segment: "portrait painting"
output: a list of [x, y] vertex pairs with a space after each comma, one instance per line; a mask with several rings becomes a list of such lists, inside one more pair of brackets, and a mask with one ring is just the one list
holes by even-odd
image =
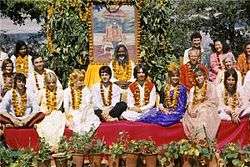
[[126, 46], [128, 50], [129, 58], [135, 62], [137, 61], [138, 49], [137, 51], [138, 45], [138, 40], [136, 40], [138, 37], [138, 25], [136, 17], [137, 17], [137, 11], [134, 6], [125, 4], [121, 5], [112, 5], [108, 6], [100, 4], [92, 4], [92, 22], [91, 33], [93, 41], [91, 46], [92, 46], [90, 54], [92, 54], [92, 62], [99, 64], [108, 64], [112, 59], [114, 55], [114, 51], [117, 45], [122, 44]]

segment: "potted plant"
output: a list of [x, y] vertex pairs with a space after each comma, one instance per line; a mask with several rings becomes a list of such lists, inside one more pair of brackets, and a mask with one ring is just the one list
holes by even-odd
[[50, 167], [51, 165], [51, 146], [46, 142], [44, 138], [43, 137], [40, 141], [40, 147], [38, 152], [37, 153], [37, 166], [40, 167]]
[[178, 144], [176, 142], [172, 142], [167, 145], [162, 146], [160, 153], [161, 151], [161, 153], [159, 157], [159, 159], [161, 166], [168, 167], [173, 167], [178, 165], [174, 161], [180, 158], [179, 153]]
[[109, 159], [109, 167], [118, 167], [119, 165], [119, 161], [120, 157], [124, 154], [125, 150], [125, 148], [123, 144], [118, 142], [119, 143], [112, 143], [114, 144], [110, 145], [109, 150], [109, 154], [111, 155]]
[[250, 166], [250, 145], [247, 145], [249, 146], [245, 146], [243, 149], [243, 152], [242, 159], [244, 162], [246, 166]]
[[62, 137], [58, 145], [57, 153], [53, 154], [52, 155], [52, 156], [55, 161], [56, 167], [67, 167], [68, 165], [68, 161], [70, 158], [71, 157], [69, 153], [68, 155], [69, 144], [65, 137]]
[[90, 151], [91, 147], [91, 134], [89, 133], [82, 134], [74, 133], [72, 137], [70, 138], [69, 143], [69, 149], [72, 153], [73, 163], [76, 167], [82, 167], [84, 164], [84, 160], [88, 158], [88, 155]]
[[20, 157], [21, 153], [20, 151], [13, 151], [7, 148], [1, 143], [0, 146], [0, 166], [11, 166], [9, 165], [14, 164], [15, 160], [19, 157]]
[[92, 140], [90, 153], [92, 158], [91, 159], [91, 163], [93, 167], [100, 167], [103, 159], [107, 155], [108, 151], [108, 149], [104, 141], [99, 139], [96, 139]]
[[34, 161], [35, 157], [35, 153], [31, 150], [21, 150], [19, 156], [16, 160], [15, 162], [10, 164], [10, 167], [28, 167], [35, 166]]
[[137, 141], [139, 142], [140, 152], [142, 156], [143, 160], [143, 162], [146, 166], [147, 167], [151, 167], [156, 166], [157, 160], [158, 148], [155, 144], [154, 141], [150, 140], [139, 140], [141, 141]]

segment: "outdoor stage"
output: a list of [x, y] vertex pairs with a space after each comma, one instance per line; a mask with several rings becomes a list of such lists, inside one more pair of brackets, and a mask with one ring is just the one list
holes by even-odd
[[[163, 127], [158, 125], [142, 123], [137, 122], [121, 121], [111, 122], [102, 123], [96, 132], [95, 137], [102, 139], [109, 145], [115, 142], [120, 132], [127, 132], [130, 139], [151, 139], [156, 142], [157, 145], [167, 144], [173, 141], [178, 141], [182, 139], [186, 139], [183, 128], [181, 123], [168, 127]], [[250, 144], [250, 122], [249, 117], [241, 120], [240, 124], [236, 124], [226, 121], [222, 121], [217, 135], [217, 148], [221, 149], [225, 145], [231, 142], [240, 144], [242, 146]], [[37, 150], [39, 138], [34, 128], [29, 129], [19, 128], [21, 129], [9, 128], [5, 130], [4, 135], [6, 143], [10, 148], [15, 149], [22, 148], [26, 148], [30, 147]], [[72, 135], [72, 131], [68, 129], [65, 129], [65, 136], [69, 137]]]

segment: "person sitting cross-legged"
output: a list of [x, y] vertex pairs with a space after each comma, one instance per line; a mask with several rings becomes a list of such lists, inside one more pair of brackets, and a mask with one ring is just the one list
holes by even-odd
[[127, 109], [127, 105], [125, 102], [121, 101], [121, 90], [119, 86], [110, 81], [112, 75], [111, 68], [108, 66], [102, 66], [99, 70], [99, 75], [101, 79], [100, 83], [95, 84], [92, 89], [93, 101], [94, 108], [95, 114], [99, 117], [101, 121], [111, 121], [118, 120], [123, 112]]

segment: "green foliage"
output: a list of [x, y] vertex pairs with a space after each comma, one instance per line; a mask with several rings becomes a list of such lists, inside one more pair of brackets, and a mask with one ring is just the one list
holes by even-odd
[[58, 144], [58, 148], [57, 153], [64, 153], [68, 152], [70, 145], [69, 147], [69, 143], [65, 137], [62, 137], [59, 142]]
[[14, 163], [10, 164], [10, 167], [29, 167], [33, 166], [34, 162], [35, 153], [31, 150], [22, 150], [20, 154], [16, 161]]
[[88, 154], [90, 152], [91, 146], [92, 133], [88, 132], [89, 133], [82, 134], [74, 133], [72, 137], [70, 138], [69, 143], [69, 150], [70, 150], [76, 153], [84, 153]]
[[15, 162], [15, 161], [21, 154], [21, 152], [19, 151], [12, 151], [8, 149], [1, 144], [0, 145], [0, 166], [3, 165], [3, 166], [6, 165], [6, 166], [11, 164], [11, 163]]
[[46, 141], [43, 137], [40, 141], [40, 147], [37, 155], [37, 159], [42, 162], [43, 162], [50, 159], [51, 157], [51, 147]]
[[108, 152], [108, 150], [107, 146], [104, 141], [105, 140], [95, 139], [92, 141], [92, 144], [90, 152], [92, 154], [103, 154]]

